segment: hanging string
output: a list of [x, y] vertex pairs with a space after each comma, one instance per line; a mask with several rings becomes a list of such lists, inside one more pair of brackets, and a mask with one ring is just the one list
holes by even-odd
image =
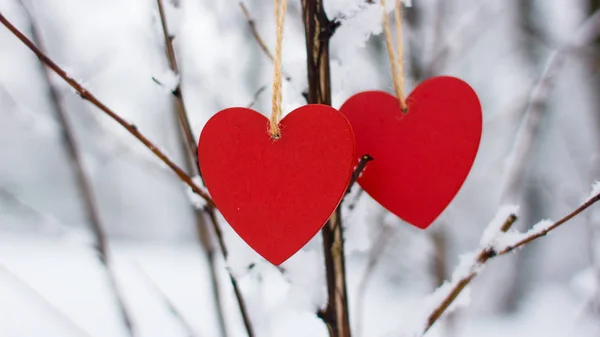
[[274, 72], [273, 79], [272, 102], [272, 111], [270, 119], [270, 125], [269, 130], [272, 137], [276, 139], [280, 137], [280, 132], [278, 124], [282, 114], [282, 53], [282, 48], [283, 30], [285, 14], [287, 9], [287, 0], [275, 0], [276, 37], [276, 42], [274, 58]]
[[386, 5], [386, 0], [381, 0], [381, 4], [383, 9], [383, 22], [387, 49], [392, 71], [394, 89], [403, 111], [407, 112], [408, 108], [405, 97], [404, 86], [405, 86], [404, 79], [403, 45], [402, 38], [402, 12], [401, 14], [402, 7], [401, 0], [395, 0], [395, 17], [396, 39], [397, 51], [396, 56], [393, 45], [391, 30], [389, 26], [389, 21], [387, 13], [385, 9]]

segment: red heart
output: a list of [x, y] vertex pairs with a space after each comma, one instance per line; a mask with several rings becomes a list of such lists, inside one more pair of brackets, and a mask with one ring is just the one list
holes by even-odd
[[359, 93], [346, 101], [340, 110], [348, 119], [353, 127], [356, 143], [356, 156], [367, 154], [374, 158], [357, 182], [367, 193], [389, 211], [411, 224], [423, 229], [429, 226], [450, 203], [464, 182], [476, 157], [482, 132], [482, 118], [481, 105], [475, 92], [468, 84], [457, 78], [442, 76], [429, 79], [421, 83], [407, 98], [408, 112], [402, 113], [398, 99], [388, 93], [376, 91]]
[[316, 104], [301, 107], [288, 114], [279, 124], [281, 135], [279, 139], [274, 140], [268, 132], [269, 120], [255, 110], [244, 108], [231, 108], [220, 111], [207, 122], [200, 136], [198, 151], [201, 170], [208, 190], [222, 215], [242, 239], [259, 254], [275, 265], [281, 264], [305, 245], [321, 228], [332, 214], [344, 195], [355, 164], [354, 155], [354, 139], [352, 129], [346, 118], [334, 108]]

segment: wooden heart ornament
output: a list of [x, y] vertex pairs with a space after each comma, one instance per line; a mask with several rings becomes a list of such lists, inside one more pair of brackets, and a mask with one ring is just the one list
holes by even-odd
[[429, 79], [421, 83], [407, 98], [408, 111], [404, 114], [396, 97], [384, 92], [374, 91], [360, 93], [347, 100], [339, 110], [349, 119], [354, 131], [356, 144], [356, 157], [367, 154], [374, 158], [357, 181], [365, 191], [385, 208], [407, 222], [424, 230], [436, 219], [455, 197], [470, 171], [478, 150], [482, 131], [482, 116], [481, 105], [475, 92], [466, 82], [453, 77], [442, 76]]
[[345, 117], [332, 107], [314, 104], [301, 107], [291, 112], [279, 123], [280, 137], [274, 140], [268, 131], [270, 121], [258, 112], [245, 108], [231, 108], [220, 111], [207, 122], [200, 135], [198, 153], [201, 171], [207, 188], [220, 212], [240, 237], [259, 254], [275, 265], [281, 264], [305, 245], [324, 225], [344, 196], [355, 162], [354, 138], [351, 126]]

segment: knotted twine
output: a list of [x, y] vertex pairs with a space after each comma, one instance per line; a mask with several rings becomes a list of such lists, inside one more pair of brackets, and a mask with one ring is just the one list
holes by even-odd
[[385, 8], [386, 6], [386, 0], [381, 0], [381, 4], [383, 11], [383, 22], [387, 49], [392, 71], [395, 92], [401, 106], [402, 112], [407, 112], [408, 108], [405, 97], [404, 86], [404, 71], [403, 54], [402, 29], [402, 17], [401, 13], [402, 7], [401, 0], [395, 0], [395, 18], [396, 38], [397, 52], [395, 56], [394, 46], [393, 48], [392, 36], [387, 13]]
[[269, 131], [272, 137], [276, 139], [280, 137], [280, 132], [278, 124], [282, 114], [282, 65], [281, 67], [282, 59], [282, 44], [284, 20], [287, 7], [287, 0], [275, 0], [276, 40], [274, 60], [274, 70], [272, 96], [272, 108]]

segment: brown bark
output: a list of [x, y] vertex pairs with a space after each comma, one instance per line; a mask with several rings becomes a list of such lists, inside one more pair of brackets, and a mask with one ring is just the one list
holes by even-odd
[[[345, 264], [342, 225], [341, 220], [341, 209], [338, 207], [332, 216], [322, 229], [323, 243], [325, 260], [328, 295], [327, 307], [318, 314], [323, 319], [328, 328], [331, 337], [350, 337], [350, 331], [345, 272]], [[307, 57], [308, 89], [308, 104], [320, 104], [331, 105], [330, 65], [329, 60], [329, 42], [338, 24], [327, 18], [323, 5], [323, 0], [302, 0], [302, 9], [305, 32]]]

